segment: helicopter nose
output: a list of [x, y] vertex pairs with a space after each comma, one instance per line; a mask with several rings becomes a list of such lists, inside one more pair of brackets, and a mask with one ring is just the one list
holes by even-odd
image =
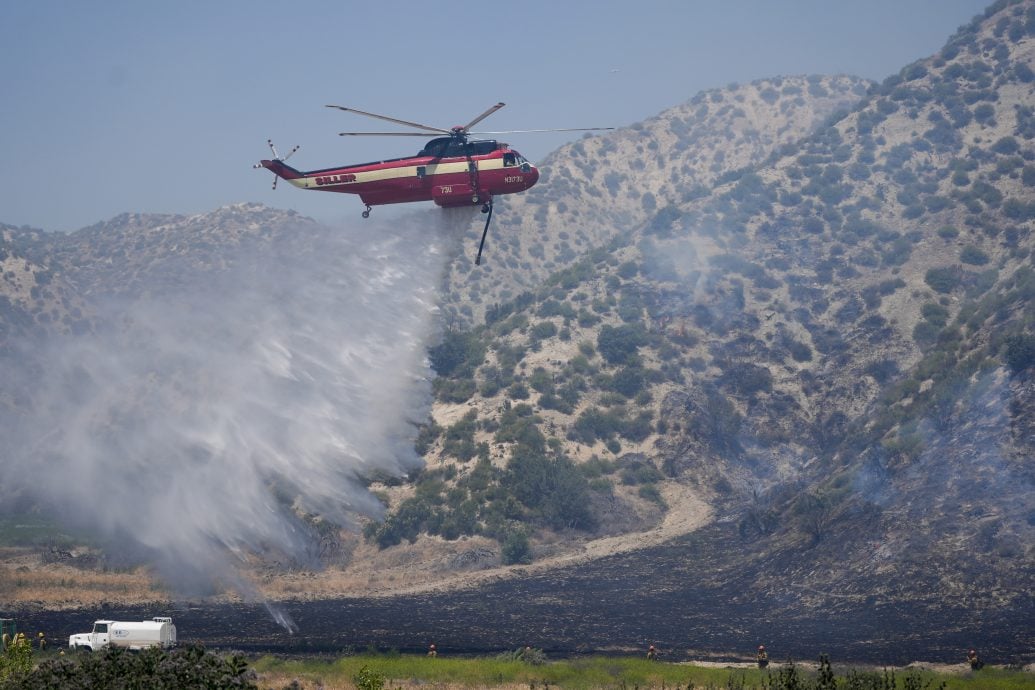
[[537, 167], [533, 165], [530, 171], [527, 176], [528, 188], [532, 187], [538, 182], [540, 175], [539, 171]]

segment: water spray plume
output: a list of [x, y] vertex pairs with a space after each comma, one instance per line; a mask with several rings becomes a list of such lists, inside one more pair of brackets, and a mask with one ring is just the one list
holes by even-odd
[[[426, 418], [431, 396], [425, 349], [433, 332], [437, 285], [447, 258], [441, 233], [402, 219], [390, 227], [366, 222], [360, 230], [304, 228], [304, 239], [285, 231], [261, 248], [236, 249], [226, 256], [227, 270], [177, 274], [173, 287], [131, 299], [113, 298], [96, 303], [99, 327], [91, 334], [52, 340], [36, 353], [37, 369], [27, 367], [20, 388], [29, 392], [3, 460], [6, 490], [22, 491], [74, 524], [103, 537], [108, 548], [121, 548], [154, 564], [161, 578], [181, 597], [234, 588], [247, 599], [262, 600], [236, 571], [242, 558], [273, 553], [300, 563], [307, 560], [305, 514], [347, 525], [358, 515], [378, 516], [383, 508], [362, 484], [373, 472], [399, 476], [420, 465], [412, 445], [418, 423]], [[271, 614], [289, 631], [294, 623], [271, 607]]]

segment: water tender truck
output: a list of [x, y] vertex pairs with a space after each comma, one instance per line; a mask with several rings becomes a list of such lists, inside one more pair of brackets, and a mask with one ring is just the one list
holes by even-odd
[[168, 648], [176, 645], [176, 629], [171, 617], [155, 617], [150, 620], [138, 622], [124, 622], [108, 620], [96, 620], [90, 633], [72, 634], [69, 638], [68, 648], [73, 651], [99, 651], [111, 646], [136, 651], [152, 647]]

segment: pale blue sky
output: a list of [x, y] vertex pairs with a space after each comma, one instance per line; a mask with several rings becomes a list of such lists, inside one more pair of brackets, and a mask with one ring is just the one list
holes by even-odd
[[[955, 30], [990, 4], [982, 0], [727, 0], [596, 2], [517, 0], [511, 2], [289, 1], [60, 2], [53, 0], [0, 2], [0, 145], [6, 162], [0, 170], [0, 222], [71, 231], [124, 212], [200, 213], [238, 201], [257, 201], [327, 220], [357, 216], [363, 207], [354, 196], [305, 192], [284, 185], [271, 192], [271, 174], [249, 167], [268, 153], [265, 142], [271, 136], [282, 153], [300, 143], [292, 164], [304, 170], [411, 154], [421, 147], [422, 139], [341, 138], [339, 130], [384, 129], [378, 122], [322, 107], [334, 103], [442, 127], [465, 123], [500, 99], [509, 105], [481, 125], [488, 130], [629, 125], [685, 100], [702, 90], [779, 75], [848, 73], [880, 81], [913, 60], [935, 53]], [[526, 134], [504, 138], [535, 161], [577, 134]]]

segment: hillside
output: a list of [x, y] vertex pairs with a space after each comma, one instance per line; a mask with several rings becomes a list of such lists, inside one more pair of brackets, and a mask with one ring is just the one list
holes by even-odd
[[[515, 574], [533, 575], [537, 586], [577, 571], [589, 589], [629, 591], [637, 577], [654, 578], [667, 600], [718, 598], [746, 608], [768, 601], [770, 619], [807, 627], [819, 617], [864, 618], [875, 605], [896, 619], [939, 620], [938, 635], [984, 634], [1005, 611], [1013, 626], [1030, 610], [1035, 581], [1035, 273], [1035, 2], [997, 2], [932, 55], [875, 86], [847, 77], [775, 78], [706, 93], [638, 125], [564, 146], [543, 162], [543, 181], [529, 193], [502, 201], [484, 267], [455, 257], [443, 278], [443, 333], [429, 350], [435, 400], [415, 442], [426, 467], [409, 473], [371, 471], [358, 478], [385, 508], [384, 520], [361, 520], [362, 533], [303, 508], [278, 484], [274, 493], [311, 528], [322, 570], [276, 551], [241, 555], [257, 588], [275, 598], [386, 594], [486, 584]], [[32, 230], [4, 228], [5, 334], [89, 331], [92, 294], [130, 298], [192, 276], [217, 275], [240, 243], [273, 252], [305, 218], [241, 205], [195, 218], [126, 216], [63, 238]], [[1014, 628], [996, 634], [1020, 640]]]
[[[869, 83], [854, 77], [813, 75], [769, 79], [708, 91], [642, 122], [599, 136], [590, 136], [559, 148], [540, 163], [541, 182], [526, 194], [499, 198], [484, 263], [472, 268], [469, 256], [461, 255], [452, 262], [446, 281], [446, 309], [468, 323], [480, 321], [488, 307], [510, 300], [524, 290], [538, 286], [549, 275], [570, 265], [580, 256], [656, 215], [662, 209], [703, 195], [726, 174], [759, 164], [782, 146], [802, 139], [833, 113], [851, 108], [863, 95]], [[478, 242], [472, 234], [466, 246]]]
[[[434, 461], [413, 498], [377, 532], [385, 546], [424, 530], [449, 536], [472, 528], [500, 538], [504, 558], [537, 553], [508, 531], [507, 517], [535, 526], [545, 554], [556, 540], [646, 528], [656, 520], [652, 505], [673, 514], [683, 506], [663, 499], [673, 485], [686, 487], [715, 510], [720, 522], [736, 524], [723, 572], [778, 561], [782, 579], [800, 583], [794, 600], [807, 607], [831, 600], [824, 591], [859, 597], [878, 577], [901, 598], [962, 600], [996, 608], [1019, 604], [1031, 589], [1035, 540], [1031, 421], [1035, 341], [1030, 260], [1035, 206], [1032, 115], [1035, 12], [1031, 3], [998, 3], [983, 17], [960, 30], [939, 54], [906, 67], [870, 92], [858, 106], [797, 144], [779, 147], [761, 166], [732, 172], [703, 195], [690, 182], [683, 197], [637, 224], [618, 225], [608, 247], [589, 252], [518, 297], [487, 309], [485, 326], [450, 333], [432, 356], [438, 399], [425, 438]], [[776, 594], [761, 578], [749, 586]]]

